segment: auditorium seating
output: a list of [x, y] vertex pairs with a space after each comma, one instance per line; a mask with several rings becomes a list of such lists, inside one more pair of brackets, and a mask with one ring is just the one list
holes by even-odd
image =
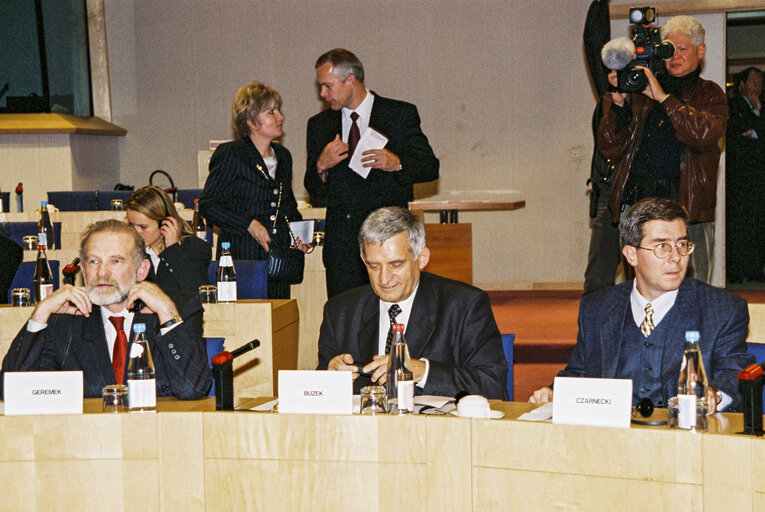
[[[267, 262], [256, 260], [233, 260], [237, 278], [237, 299], [267, 299]], [[210, 284], [215, 284], [217, 281], [218, 260], [212, 260], [208, 268], [208, 280]]]
[[[28, 262], [22, 262], [15, 275], [8, 291], [8, 303], [11, 303], [11, 293], [14, 288], [28, 288], [30, 291], [32, 300], [34, 300], [33, 281], [36, 262], [32, 261]], [[59, 260], [48, 260], [53, 278], [55, 291], [59, 288]]]
[[[0, 231], [6, 236], [19, 245], [23, 247], [23, 236], [38, 235], [38, 222], [5, 222], [0, 225]], [[55, 247], [57, 248], [61, 248], [61, 222], [53, 222], [54, 239]]]

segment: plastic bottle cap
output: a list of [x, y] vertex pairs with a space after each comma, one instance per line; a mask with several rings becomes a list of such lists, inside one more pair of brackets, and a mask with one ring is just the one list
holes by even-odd
[[403, 333], [404, 331], [404, 325], [402, 324], [397, 323], [392, 325], [392, 332], [397, 333]]
[[699, 341], [700, 337], [699, 331], [686, 331], [685, 335], [686, 341]]
[[199, 200], [197, 197], [195, 200], [194, 198], [194, 203], [197, 204], [198, 204]]
[[45, 207], [46, 205], [47, 207], [47, 201], [41, 201], [41, 206]]
[[146, 331], [146, 327], [144, 323], [135, 323], [137, 324], [133, 324], [133, 332], [136, 333], [142, 333]]

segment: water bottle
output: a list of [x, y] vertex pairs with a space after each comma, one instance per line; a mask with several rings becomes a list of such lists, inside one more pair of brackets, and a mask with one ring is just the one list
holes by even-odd
[[207, 233], [206, 224], [204, 219], [199, 211], [199, 199], [194, 199], [194, 204], [195, 204], [192, 221], [192, 226], [195, 230], [196, 236], [203, 240], [207, 241]]
[[221, 242], [222, 253], [219, 259], [219, 264], [217, 272], [217, 281], [218, 303], [229, 303], [236, 302], [237, 296], [236, 274], [230, 250], [230, 242]]
[[156, 390], [155, 369], [148, 342], [145, 335], [146, 327], [144, 323], [135, 323], [132, 327], [134, 338], [129, 347], [127, 374], [128, 396], [128, 405], [130, 410], [156, 411]]
[[45, 234], [43, 233], [37, 236], [43, 237], [38, 240], [38, 252], [33, 279], [34, 297], [35, 303], [39, 303], [45, 298], [53, 292], [53, 282], [51, 270], [47, 258], [45, 247]]
[[40, 215], [38, 222], [38, 243], [43, 243], [43, 240], [47, 240], [46, 249], [49, 250], [55, 249], [54, 244], [54, 237], [53, 228], [47, 206], [47, 201], [41, 201]]
[[404, 324], [393, 324], [392, 329], [394, 336], [390, 350], [387, 368], [387, 380], [386, 384], [390, 411], [393, 414], [409, 414], [414, 412], [414, 383], [409, 353], [404, 337]]
[[677, 415], [670, 414], [670, 426], [701, 432], [707, 430], [707, 413], [708, 407], [706, 393], [708, 383], [701, 352], [699, 346], [699, 331], [687, 331], [685, 347], [678, 383], [677, 408]]

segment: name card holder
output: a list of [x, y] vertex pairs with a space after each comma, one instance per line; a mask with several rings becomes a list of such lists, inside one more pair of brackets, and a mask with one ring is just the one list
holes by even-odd
[[83, 414], [83, 371], [47, 371], [45, 372], [5, 372], [4, 377], [4, 412], [5, 416], [22, 415]]
[[280, 413], [317, 414], [352, 414], [353, 410], [352, 402], [353, 388], [351, 372], [339, 371], [315, 371], [280, 370], [278, 374], [279, 404], [278, 409]]
[[630, 428], [632, 394], [632, 381], [628, 379], [608, 379], [556, 377], [554, 383], [553, 408], [553, 423], [562, 424]]

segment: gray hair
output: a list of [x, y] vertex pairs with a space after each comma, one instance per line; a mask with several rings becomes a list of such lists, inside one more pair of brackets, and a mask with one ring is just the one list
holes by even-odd
[[643, 235], [643, 226], [648, 222], [654, 220], [673, 221], [678, 219], [682, 219], [687, 228], [688, 214], [684, 207], [672, 200], [661, 198], [644, 198], [633, 205], [619, 223], [619, 234], [621, 247], [628, 245], [639, 247], [642, 241]]
[[103, 232], [123, 233], [127, 234], [133, 239], [134, 245], [132, 249], [136, 270], [142, 261], [147, 258], [144, 241], [135, 229], [127, 223], [119, 221], [115, 219], [107, 219], [90, 224], [81, 235], [80, 256], [81, 262], [86, 262], [86, 250], [87, 244], [91, 236], [96, 233]]
[[399, 207], [385, 207], [376, 210], [369, 214], [363, 223], [358, 235], [358, 241], [362, 257], [364, 253], [364, 244], [382, 243], [393, 236], [403, 232], [408, 233], [409, 246], [414, 258], [418, 257], [421, 251], [425, 246], [425, 228], [421, 220], [407, 209]]
[[672, 33], [678, 32], [686, 35], [690, 37], [691, 41], [694, 46], [699, 46], [705, 42], [705, 30], [701, 24], [695, 19], [689, 16], [683, 15], [679, 15], [671, 18], [665, 22], [661, 29], [660, 33], [663, 40]]
[[341, 80], [346, 80], [349, 75], [353, 74], [359, 82], [364, 83], [364, 70], [361, 61], [350, 51], [340, 48], [335, 48], [325, 53], [318, 58], [315, 65], [315, 69], [317, 69], [329, 61], [335, 70], [339, 72]]

